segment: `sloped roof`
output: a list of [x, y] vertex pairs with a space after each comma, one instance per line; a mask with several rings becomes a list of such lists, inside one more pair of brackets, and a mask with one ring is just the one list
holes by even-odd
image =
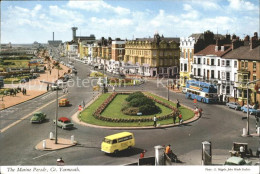
[[225, 45], [225, 49], [226, 50], [222, 51], [220, 49], [217, 51], [215, 51], [215, 46], [217, 45], [213, 44], [206, 47], [206, 48], [202, 50], [195, 54], [196, 55], [204, 55], [202, 56], [209, 55], [215, 55], [219, 57], [221, 57], [228, 53], [230, 51], [231, 51], [232, 48], [231, 45]]
[[240, 46], [240, 47], [235, 49], [231, 51], [227, 54], [224, 57], [224, 58], [229, 59], [235, 59], [252, 60], [256, 60], [260, 61], [260, 45], [253, 49], [250, 49], [250, 46]]

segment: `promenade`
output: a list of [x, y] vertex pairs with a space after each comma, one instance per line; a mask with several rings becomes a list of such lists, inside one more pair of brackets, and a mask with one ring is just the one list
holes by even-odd
[[16, 84], [6, 84], [5, 83], [4, 88], [16, 88], [18, 87], [22, 89], [26, 89], [26, 95], [23, 95], [22, 92], [16, 94], [16, 96], [3, 96], [5, 97], [0, 96], [0, 108], [1, 110], [18, 104], [34, 98], [43, 94], [47, 92], [47, 83], [43, 83], [40, 81], [51, 82], [55, 82], [58, 78], [58, 74], [59, 72], [59, 77], [61, 77], [70, 70], [69, 68], [65, 66], [60, 64], [61, 69], [60, 69], [58, 73], [58, 69], [52, 69], [50, 74], [50, 71], [45, 71], [45, 73], [40, 73], [40, 77], [36, 79], [31, 79], [29, 82]]

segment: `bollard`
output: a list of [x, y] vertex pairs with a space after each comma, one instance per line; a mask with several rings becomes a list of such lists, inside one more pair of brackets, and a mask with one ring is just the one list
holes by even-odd
[[71, 138], [71, 144], [74, 144], [74, 135], [72, 135]]
[[160, 165], [165, 165], [164, 154], [164, 147], [160, 145], [154, 147], [155, 149], [155, 166]]
[[46, 149], [46, 140], [43, 140], [43, 149]]
[[257, 131], [258, 136], [260, 136], [260, 126], [259, 128], [258, 126]]
[[53, 133], [51, 131], [50, 134], [49, 139], [52, 140], [53, 138]]
[[246, 128], [243, 128], [243, 132], [242, 136], [246, 136], [247, 134]]

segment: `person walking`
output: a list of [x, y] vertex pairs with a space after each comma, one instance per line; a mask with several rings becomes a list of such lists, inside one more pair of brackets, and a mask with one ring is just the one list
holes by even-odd
[[156, 127], [157, 119], [156, 114], [153, 119], [154, 123], [154, 127]]
[[173, 122], [175, 125], [176, 121], [176, 114], [178, 113], [174, 113], [173, 118]]
[[27, 94], [27, 90], [25, 89], [24, 88], [25, 92], [24, 90], [25, 94], [26, 96]]
[[180, 112], [179, 117], [179, 124], [182, 124], [183, 120], [182, 119], [182, 114]]
[[177, 100], [177, 110], [180, 106], [180, 103], [178, 99]]
[[47, 93], [49, 90], [49, 83], [47, 86]]

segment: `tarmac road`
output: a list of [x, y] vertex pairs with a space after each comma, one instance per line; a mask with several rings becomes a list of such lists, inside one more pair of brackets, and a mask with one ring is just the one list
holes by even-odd
[[[41, 124], [32, 124], [28, 121], [30, 117], [1, 133], [0, 150], [1, 157], [0, 160], [0, 165], [56, 165], [56, 159], [61, 156], [64, 160], [66, 165], [122, 165], [137, 162], [140, 152], [144, 149], [148, 150], [145, 156], [154, 156], [154, 146], [171, 144], [174, 152], [185, 161], [186, 158], [197, 159], [201, 156], [201, 142], [206, 140], [212, 142], [213, 152], [224, 151], [229, 156], [228, 152], [231, 148], [233, 142], [247, 142], [254, 153], [259, 144], [258, 137], [241, 137], [242, 130], [246, 125], [246, 121], [240, 118], [246, 115], [241, 112], [232, 110], [220, 105], [213, 105], [199, 104], [203, 109], [204, 113], [202, 118], [185, 126], [167, 128], [135, 130], [128, 130], [134, 133], [136, 140], [136, 146], [133, 150], [120, 153], [119, 156], [107, 155], [100, 151], [100, 145], [104, 136], [122, 131], [123, 130], [104, 129], [75, 125], [75, 129], [71, 130], [63, 130], [58, 128], [58, 136], [69, 139], [71, 135], [75, 135], [75, 140], [79, 142], [78, 146], [51, 152], [34, 150], [35, 145], [44, 139], [48, 138], [50, 131], [54, 132], [54, 126], [51, 121], [55, 118], [55, 103], [52, 103], [41, 110], [46, 113], [49, 120]], [[59, 108], [59, 116], [64, 116], [71, 117], [76, 111], [78, 105], [84, 100], [87, 104], [98, 92], [93, 93], [91, 87], [79, 87], [75, 86], [69, 88], [69, 93], [67, 97], [73, 105], [70, 107]], [[35, 99], [28, 103], [16, 106], [14, 110], [11, 114], [6, 114], [5, 119], [1, 119], [1, 129], [11, 122], [26, 115], [47, 102], [55, 99], [55, 93], [47, 93], [48, 97]], [[133, 87], [119, 88], [122, 90], [145, 90], [153, 92], [167, 98], [167, 90], [162, 86], [157, 87], [156, 80], [149, 80], [144, 85]], [[78, 77], [82, 79], [86, 79], [90, 67], [84, 64], [75, 61], [75, 66], [78, 71]], [[185, 98], [183, 94], [178, 94], [170, 92], [170, 100], [174, 101], [178, 98], [182, 104], [193, 107], [192, 101]], [[255, 121], [252, 116], [250, 119], [250, 129], [251, 133], [255, 131]], [[185, 165], [193, 164], [186, 162]], [[7, 117], [12, 119], [8, 121]], [[194, 154], [189, 156], [186, 154]], [[116, 91], [120, 90], [117, 87]]]

